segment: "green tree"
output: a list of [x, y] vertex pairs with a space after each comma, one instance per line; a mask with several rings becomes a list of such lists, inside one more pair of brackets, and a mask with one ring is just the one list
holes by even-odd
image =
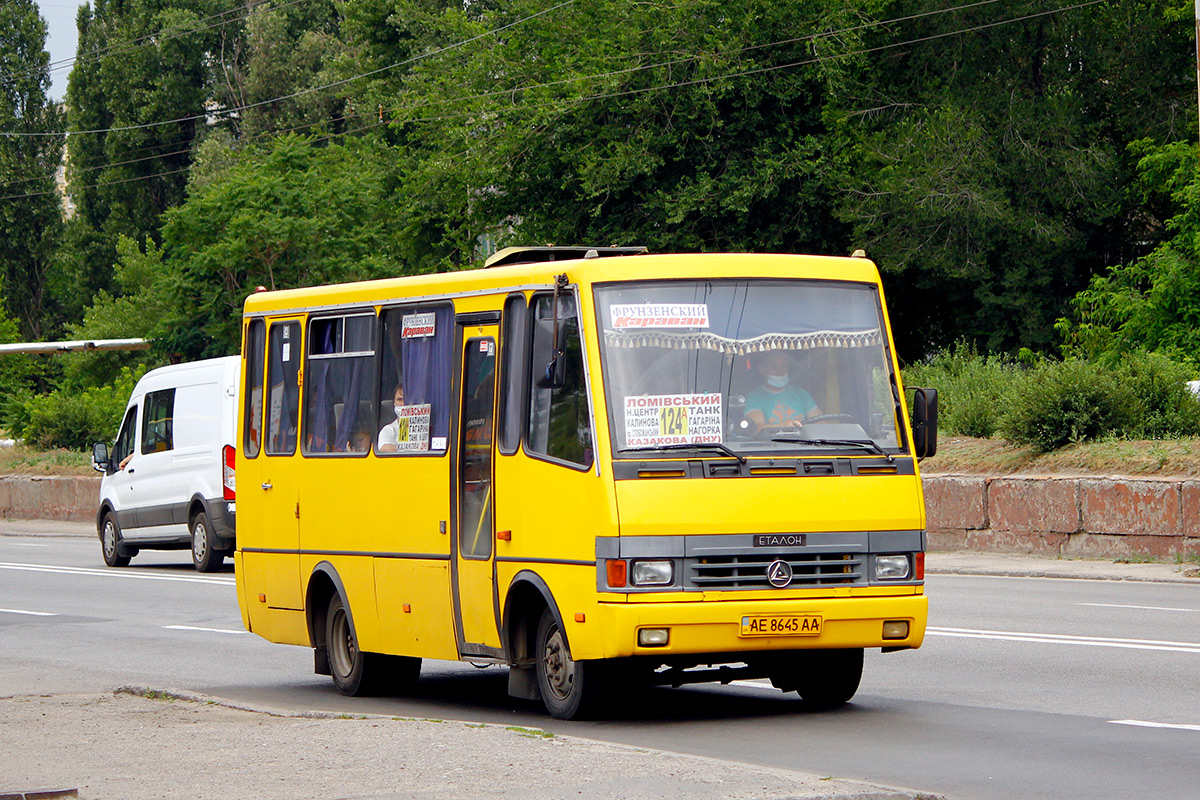
[[[821, 62], [817, 57], [829, 41], [809, 38], [831, 29], [849, 29], [858, 19], [854, 9], [821, 2], [773, 4], [756, 0], [630, 3], [613, 0], [563, 6], [537, 17], [546, 4], [522, 0], [465, 6], [398, 0], [349, 14], [347, 26], [368, 40], [354, 51], [371, 55], [369, 65], [401, 63], [358, 92], [381, 103], [398, 147], [398, 200], [410, 222], [399, 244], [406, 259], [430, 269], [476, 262], [480, 236], [505, 242], [637, 243], [659, 250], [756, 250], [845, 252], [848, 230], [833, 215], [847, 163], [842, 139], [831, 135], [824, 116], [830, 94], [856, 66], [853, 61]], [[847, 32], [840, 43], [852, 48], [856, 37]]]
[[62, 214], [54, 175], [62, 160], [61, 116], [49, 98], [49, 55], [45, 50], [46, 26], [32, 0], [3, 0], [0, 4], [0, 132], [0, 213], [0, 276], [5, 310], [17, 323], [24, 338], [38, 339], [45, 333], [51, 312], [48, 288], [51, 262], [61, 234]]
[[241, 126], [242, 136], [257, 137], [265, 133], [312, 130], [339, 132], [344, 129], [344, 103], [335, 91], [319, 88], [335, 80], [326, 70], [326, 64], [343, 50], [339, 37], [339, 16], [331, 0], [308, 0], [298, 4], [283, 4], [278, 9], [262, 5], [251, 9], [245, 27], [245, 58], [233, 105], [247, 107]]
[[117, 236], [157, 239], [162, 212], [182, 202], [195, 139], [205, 126], [216, 69], [224, 65], [220, 58], [226, 27], [242, 25], [238, 14], [220, 14], [216, 0], [97, 0], [91, 8], [81, 7], [78, 17], [79, 40], [76, 65], [69, 78], [67, 94], [69, 128], [76, 133], [70, 137], [70, 187], [84, 230], [73, 233], [71, 258], [63, 259], [66, 284], [83, 280], [90, 289], [109, 288]]
[[1149, 137], [1160, 143], [1190, 135], [1195, 113], [1192, 6], [1179, 0], [1103, 4], [1048, 14], [1044, 4], [1024, 1], [975, 5], [950, 13], [929, 0], [900, 0], [886, 5], [886, 17], [905, 20], [873, 29], [867, 44], [879, 49], [867, 79], [839, 98], [851, 131], [859, 138], [862, 158], [854, 191], [847, 193], [839, 216], [854, 226], [854, 238], [884, 267], [902, 352], [913, 358], [964, 337], [991, 351], [1053, 345], [1053, 325], [1075, 293], [1108, 264], [1133, 258], [1144, 245], [1145, 219], [1154, 212], [1129, 190], [1136, 166], [1125, 145], [1134, 138]]
[[150, 331], [169, 352], [191, 358], [230, 354], [240, 346], [240, 318], [243, 299], [258, 286], [277, 289], [400, 274], [404, 271], [393, 255], [397, 224], [394, 207], [383, 189], [391, 155], [385, 146], [363, 141], [321, 147], [308, 137], [285, 135], [229, 166], [217, 159], [213, 163], [218, 173], [201, 176], [185, 203], [167, 213], [163, 230], [165, 271], [160, 272], [152, 291], [159, 297], [171, 297], [173, 306]]
[[1139, 157], [1139, 178], [1135, 187], [1141, 191], [1147, 206], [1157, 205], [1162, 197], [1174, 212], [1164, 225], [1167, 238], [1150, 253], [1125, 265], [1118, 265], [1097, 276], [1072, 300], [1072, 317], [1061, 319], [1057, 328], [1064, 338], [1064, 347], [1069, 353], [1114, 363], [1140, 350], [1156, 351], [1193, 365], [1200, 365], [1200, 261], [1200, 180], [1196, 147], [1191, 143], [1178, 142], [1159, 147], [1147, 141], [1135, 142], [1129, 149]]

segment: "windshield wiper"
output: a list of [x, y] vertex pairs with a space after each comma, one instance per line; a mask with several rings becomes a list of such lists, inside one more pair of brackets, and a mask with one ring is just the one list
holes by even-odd
[[783, 433], [772, 436], [771, 441], [778, 442], [813, 444], [832, 446], [848, 446], [860, 448], [887, 458], [890, 463], [894, 460], [894, 456], [883, 450], [879, 445], [872, 441], [865, 441], [848, 439], [806, 438], [799, 438], [800, 430], [793, 433]]
[[742, 464], [747, 463], [747, 459], [735, 452], [723, 443], [698, 443], [690, 444], [685, 443], [681, 444], [672, 444], [653, 446], [626, 448], [621, 448], [620, 453], [630, 452], [676, 450], [699, 450], [718, 451], [738, 460]]

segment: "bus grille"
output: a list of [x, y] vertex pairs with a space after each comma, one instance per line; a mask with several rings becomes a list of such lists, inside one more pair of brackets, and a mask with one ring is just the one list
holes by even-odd
[[802, 554], [792, 553], [775, 555], [754, 553], [728, 556], [706, 556], [687, 559], [688, 588], [703, 589], [729, 589], [734, 588], [757, 589], [772, 588], [767, 579], [767, 567], [776, 559], [786, 561], [792, 569], [793, 577], [789, 588], [841, 584], [863, 584], [867, 583], [863, 573], [864, 557], [860, 554]]

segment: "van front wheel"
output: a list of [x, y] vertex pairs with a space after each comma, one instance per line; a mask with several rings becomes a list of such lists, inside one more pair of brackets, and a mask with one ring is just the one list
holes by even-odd
[[121, 555], [119, 545], [121, 537], [120, 530], [113, 513], [108, 511], [103, 518], [101, 538], [103, 558], [108, 567], [126, 567], [130, 562], [130, 557], [126, 555]]
[[193, 518], [191, 524], [191, 536], [193, 561], [197, 570], [201, 572], [214, 572], [222, 567], [224, 560], [224, 552], [216, 548], [213, 538], [209, 520], [204, 512], [199, 512]]

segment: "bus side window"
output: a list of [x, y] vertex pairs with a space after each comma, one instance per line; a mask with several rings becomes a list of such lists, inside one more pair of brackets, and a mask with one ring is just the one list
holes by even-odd
[[500, 351], [501, 359], [499, 392], [498, 447], [501, 454], [510, 455], [516, 452], [520, 444], [524, 389], [528, 376], [522, 367], [526, 362], [526, 350], [528, 326], [528, 314], [526, 301], [523, 295], [517, 294], [506, 299], [504, 307], [502, 335]]
[[453, 307], [448, 304], [431, 306], [410, 306], [385, 310], [382, 315], [381, 375], [378, 387], [378, 423], [374, 432], [374, 447], [377, 454], [417, 454], [446, 451], [449, 433], [451, 376], [454, 360]]
[[298, 426], [299, 387], [298, 374], [302, 354], [300, 350], [300, 325], [296, 322], [275, 323], [271, 326], [267, 377], [269, 402], [266, 417], [266, 455], [290, 455], [295, 452]]
[[374, 313], [358, 313], [344, 316], [315, 318], [310, 321], [304, 402], [304, 453], [368, 453], [374, 432], [375, 410], [375, 358]]
[[[530, 387], [529, 423], [527, 446], [529, 451], [588, 468], [593, 462], [593, 451], [582, 355], [582, 344], [575, 298], [570, 295], [559, 295], [557, 316], [554, 311], [552, 294], [535, 297], [533, 311], [532, 357], [530, 363]], [[564, 361], [562, 386], [539, 387], [536, 378], [544, 374], [553, 358], [556, 341]], [[557, 338], [554, 329], [555, 315], [558, 323]]]
[[265, 343], [265, 326], [261, 318], [250, 321], [246, 335], [246, 343], [244, 348], [246, 361], [245, 430], [244, 455], [249, 458], [255, 458], [261, 449], [263, 418], [263, 351]]

